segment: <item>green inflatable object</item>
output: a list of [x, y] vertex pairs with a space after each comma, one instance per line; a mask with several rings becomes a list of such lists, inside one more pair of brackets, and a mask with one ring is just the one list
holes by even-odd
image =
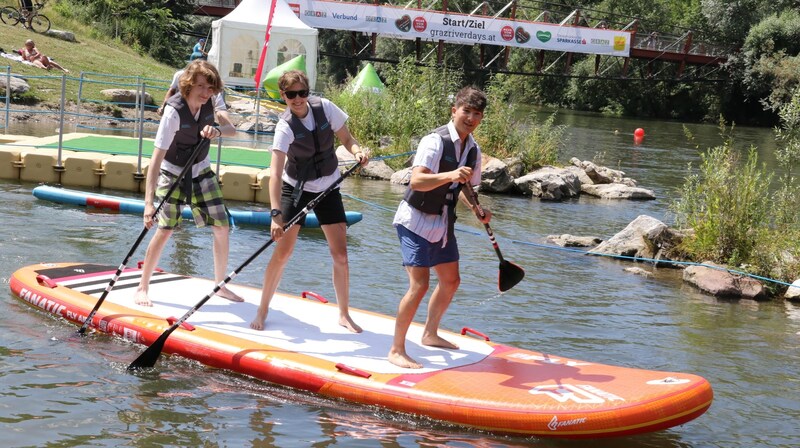
[[280, 100], [280, 93], [278, 85], [278, 80], [283, 73], [290, 70], [300, 70], [307, 74], [306, 67], [306, 62], [305, 55], [300, 55], [274, 68], [267, 73], [262, 85], [268, 95], [273, 99]]
[[363, 90], [375, 93], [381, 93], [385, 88], [385, 86], [379, 77], [374, 67], [371, 63], [367, 63], [354, 79], [350, 82], [350, 91], [354, 93]]

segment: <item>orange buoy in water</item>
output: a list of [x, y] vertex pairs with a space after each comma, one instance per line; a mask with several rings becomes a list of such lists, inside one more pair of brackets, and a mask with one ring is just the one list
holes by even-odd
[[638, 138], [643, 138], [645, 134], [644, 130], [641, 128], [637, 128], [634, 132], [634, 136]]

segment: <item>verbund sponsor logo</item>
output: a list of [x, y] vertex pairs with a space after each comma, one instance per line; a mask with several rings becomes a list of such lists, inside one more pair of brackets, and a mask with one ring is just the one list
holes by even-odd
[[357, 21], [358, 19], [358, 15], [347, 15], [339, 13], [332, 13], [333, 18], [338, 20]]

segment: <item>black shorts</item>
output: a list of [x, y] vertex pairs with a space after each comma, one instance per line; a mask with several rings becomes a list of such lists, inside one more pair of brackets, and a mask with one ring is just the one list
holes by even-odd
[[[342, 223], [347, 223], [346, 216], [340, 191], [337, 188], [332, 191], [312, 210], [315, 214], [320, 224], [324, 225]], [[301, 211], [307, 204], [321, 193], [314, 193], [303, 191], [299, 199], [297, 206], [293, 205], [292, 193], [295, 187], [283, 181], [281, 196], [281, 207], [283, 222], [286, 223]], [[305, 216], [297, 223], [302, 226], [305, 224]]]

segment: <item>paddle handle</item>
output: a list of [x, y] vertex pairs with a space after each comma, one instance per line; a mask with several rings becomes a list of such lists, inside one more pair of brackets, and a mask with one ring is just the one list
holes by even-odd
[[[153, 367], [157, 361], [168, 337], [172, 333], [222, 288], [234, 278], [247, 266], [269, 247], [275, 240], [272, 237], [225, 278], [215, 286], [212, 292], [208, 294], [176, 321], [149, 347], [135, 360], [128, 366], [127, 370], [131, 371], [146, 368]], [[289, 221], [283, 226], [284, 232], [297, 223], [317, 205], [347, 177], [357, 170], [361, 164], [357, 163], [350, 168], [338, 179], [324, 191], [320, 193]]]
[[[117, 269], [115, 273], [96, 304], [84, 321], [78, 332], [81, 335], [85, 334], [85, 331], [107, 296], [113, 288], [135, 252], [149, 230], [149, 228], [145, 225], [134, 243]], [[168, 190], [164, 198], [156, 207], [153, 217], [157, 216], [164, 204], [174, 191], [191, 168], [204, 143], [209, 140], [203, 137], [194, 148], [192, 154], [176, 179]]]
[[[464, 187], [475, 201], [476, 208], [475, 212], [479, 219], [485, 218], [486, 214], [479, 202], [477, 193], [474, 190], [474, 189], [469, 182], [465, 182]], [[493, 247], [501, 263], [505, 261], [503, 257], [493, 232], [489, 224], [484, 222], [484, 226], [486, 230]]]

